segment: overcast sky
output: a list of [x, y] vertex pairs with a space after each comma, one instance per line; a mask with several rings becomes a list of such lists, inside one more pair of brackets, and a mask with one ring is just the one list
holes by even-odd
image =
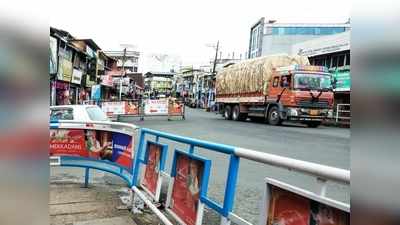
[[92, 38], [104, 50], [110, 50], [121, 49], [120, 44], [129, 43], [137, 46], [138, 50], [144, 54], [156, 53], [172, 55], [178, 61], [182, 61], [182, 65], [199, 64], [207, 62], [214, 56], [213, 48], [205, 47], [209, 43], [215, 43], [220, 40], [223, 56], [234, 51], [235, 55], [244, 54], [248, 47], [250, 27], [260, 18], [275, 19], [279, 22], [313, 22], [317, 23], [332, 22], [346, 22], [350, 16], [350, 2], [346, 0], [325, 1], [317, 0], [303, 0], [299, 1], [279, 0], [240, 1], [228, 0], [143, 0], [81, 1], [70, 0], [66, 2], [48, 1], [55, 6], [50, 12], [50, 25], [68, 31], [73, 35], [79, 38]]

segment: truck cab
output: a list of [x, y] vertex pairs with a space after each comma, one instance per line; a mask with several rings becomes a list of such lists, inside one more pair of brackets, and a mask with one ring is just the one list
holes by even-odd
[[293, 65], [291, 66], [277, 68], [273, 70], [273, 74], [269, 82], [266, 96], [266, 103], [268, 104], [267, 115], [267, 119], [270, 124], [275, 125], [280, 124], [283, 120], [296, 121], [306, 124], [310, 127], [317, 127], [325, 118], [332, 116], [332, 109], [334, 96], [332, 86], [332, 78], [326, 67], [316, 66]]

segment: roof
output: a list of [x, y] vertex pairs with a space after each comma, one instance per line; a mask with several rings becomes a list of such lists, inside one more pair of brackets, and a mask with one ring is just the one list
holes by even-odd
[[93, 39], [74, 39], [70, 41], [83, 41], [88, 45], [93, 48], [95, 49], [93, 50], [101, 50], [101, 48], [95, 43]]

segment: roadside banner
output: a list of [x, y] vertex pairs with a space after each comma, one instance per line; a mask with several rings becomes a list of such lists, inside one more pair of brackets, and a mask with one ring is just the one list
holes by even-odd
[[206, 195], [208, 184], [208, 180], [211, 161], [200, 157], [176, 150], [175, 152], [171, 176], [173, 178], [172, 185], [170, 182], [169, 191], [170, 195], [167, 200], [168, 211], [179, 221], [184, 224], [193, 225], [201, 224], [203, 214], [204, 206], [200, 199]]
[[184, 113], [184, 107], [183, 103], [179, 102], [175, 100], [170, 100], [169, 103], [168, 108], [168, 112], [169, 116], [182, 116]]
[[50, 129], [50, 156], [67, 156], [84, 157], [92, 159], [103, 160], [115, 163], [129, 170], [132, 168], [132, 164], [133, 140], [132, 136], [123, 133], [113, 132], [112, 131], [77, 129]]
[[159, 99], [157, 100], [147, 99], [145, 103], [144, 110], [145, 115], [168, 115], [168, 99]]
[[142, 178], [141, 184], [144, 190], [152, 197], [154, 201], [158, 202], [160, 194], [162, 182], [162, 178], [160, 172], [164, 170], [164, 165], [166, 157], [167, 145], [165, 145], [149, 141], [147, 143], [144, 162], [145, 164], [144, 176]]
[[107, 116], [122, 115], [139, 115], [139, 109], [138, 102], [128, 101], [117, 101], [115, 102], [102, 102], [101, 105], [102, 110], [106, 113]]
[[273, 179], [267, 179], [267, 186], [263, 201], [264, 206], [261, 213], [261, 224], [272, 225], [343, 225], [350, 225], [350, 221], [349, 206], [330, 199], [325, 197], [320, 196], [305, 190], [284, 183]]

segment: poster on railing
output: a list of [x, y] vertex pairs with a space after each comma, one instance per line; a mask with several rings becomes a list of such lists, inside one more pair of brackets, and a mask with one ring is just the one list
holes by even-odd
[[158, 201], [161, 185], [160, 172], [163, 168], [162, 167], [162, 162], [164, 151], [165, 145], [160, 144], [152, 142], [147, 142], [145, 161], [146, 166], [145, 168], [144, 175], [142, 179], [142, 185], [147, 192], [152, 196], [155, 201]]
[[205, 174], [209, 174], [210, 165], [210, 161], [202, 158], [187, 154], [182, 152], [176, 151], [175, 153], [173, 165], [173, 172], [172, 177], [174, 177], [169, 206], [174, 216], [178, 217], [182, 222], [188, 225], [195, 225], [197, 220], [202, 219], [197, 216], [203, 213], [199, 211], [204, 209], [199, 209], [200, 203], [200, 198], [202, 191], [202, 183], [204, 182], [208, 183], [208, 175], [204, 176]]
[[69, 156], [86, 157], [91, 159], [104, 160], [115, 163], [129, 170], [132, 168], [132, 147], [133, 145], [132, 136], [126, 134], [108, 131], [75, 129], [50, 129], [50, 156]]
[[[318, 200], [317, 195], [310, 197], [308, 191], [300, 191], [296, 192], [288, 190], [292, 188], [282, 188], [282, 185], [277, 186], [273, 182], [269, 182], [267, 190], [267, 197], [263, 199], [267, 201], [265, 209], [266, 217], [262, 218], [266, 221], [265, 225], [350, 225], [350, 216], [348, 212], [329, 204], [328, 201]], [[296, 190], [302, 190], [297, 188], [296, 188]]]
[[103, 102], [101, 103], [101, 107], [104, 113], [108, 116], [120, 115], [125, 114], [125, 102], [120, 101], [118, 102]]
[[168, 115], [168, 99], [156, 99], [158, 100], [147, 99], [145, 102], [144, 111], [145, 115]]
[[182, 116], [184, 112], [184, 107], [182, 103], [175, 101], [169, 101], [168, 112], [169, 115], [172, 116]]
[[139, 109], [138, 104], [137, 102], [127, 101], [118, 101], [116, 102], [102, 102], [101, 107], [103, 111], [104, 112], [105, 112], [107, 116], [124, 115], [139, 115]]

